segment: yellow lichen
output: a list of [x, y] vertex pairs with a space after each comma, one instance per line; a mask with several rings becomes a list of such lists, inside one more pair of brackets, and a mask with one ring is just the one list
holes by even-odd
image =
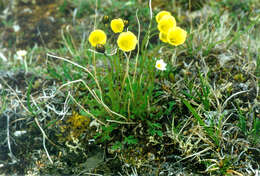
[[90, 118], [79, 114], [77, 112], [73, 112], [71, 116], [68, 118], [67, 123], [69, 123], [70, 133], [72, 136], [76, 138], [80, 136], [88, 127], [90, 122]]

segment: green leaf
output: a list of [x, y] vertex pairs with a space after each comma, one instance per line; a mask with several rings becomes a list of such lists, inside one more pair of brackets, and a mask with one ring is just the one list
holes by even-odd
[[191, 105], [188, 101], [184, 100], [182, 100], [183, 102], [189, 110], [197, 120], [201, 126], [203, 126], [208, 135], [212, 138], [217, 145], [219, 145], [219, 141], [212, 128], [206, 126], [205, 122], [203, 121], [201, 117]]
[[135, 137], [131, 135], [129, 136], [124, 138], [124, 139], [123, 143], [126, 144], [130, 145], [133, 144], [137, 144], [138, 142], [139, 141], [135, 138], [133, 138]]

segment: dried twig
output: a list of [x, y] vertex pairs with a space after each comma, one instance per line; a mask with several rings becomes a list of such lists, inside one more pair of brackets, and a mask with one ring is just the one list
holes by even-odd
[[46, 154], [48, 158], [52, 165], [53, 163], [53, 162], [49, 154], [45, 144], [45, 138], [54, 145], [57, 146], [52, 142], [50, 141], [44, 131], [41, 127], [39, 123], [37, 118], [34, 118], [35, 121], [37, 125], [41, 131], [43, 136], [43, 146], [45, 150]]
[[10, 138], [9, 123], [10, 119], [9, 115], [5, 114], [5, 115], [7, 118], [7, 142], [9, 151], [9, 155], [11, 158], [13, 163], [16, 163], [18, 160], [14, 155], [12, 152]]

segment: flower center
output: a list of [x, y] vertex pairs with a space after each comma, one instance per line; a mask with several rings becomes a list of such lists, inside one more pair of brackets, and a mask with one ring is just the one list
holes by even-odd
[[122, 40], [121, 44], [122, 44], [123, 47], [128, 48], [129, 46], [129, 41], [127, 40]]
[[100, 41], [99, 37], [97, 36], [96, 35], [93, 39], [94, 42], [97, 43]]
[[177, 39], [175, 37], [171, 37], [170, 39], [169, 37], [170, 42], [172, 43], [176, 43]]

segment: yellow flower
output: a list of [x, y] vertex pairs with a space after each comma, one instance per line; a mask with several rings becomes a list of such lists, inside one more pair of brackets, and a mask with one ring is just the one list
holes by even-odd
[[160, 40], [166, 43], [168, 42], [167, 37], [167, 33], [160, 32], [159, 36]]
[[177, 46], [183, 44], [185, 41], [187, 36], [187, 32], [181, 28], [179, 27], [174, 27], [176, 28], [171, 28], [168, 33], [167, 36], [168, 43], [170, 43], [172, 45]]
[[123, 31], [124, 27], [124, 21], [120, 18], [116, 19], [113, 19], [110, 24], [111, 28], [114, 33], [119, 33]]
[[160, 32], [167, 33], [168, 33], [169, 29], [176, 27], [176, 21], [174, 17], [172, 16], [166, 15], [162, 17], [157, 26]]
[[163, 16], [167, 15], [171, 16], [171, 13], [167, 11], [163, 11], [159, 12], [156, 16], [156, 22], [159, 23], [159, 22], [162, 18]]
[[107, 37], [104, 31], [99, 29], [95, 29], [97, 30], [92, 31], [90, 34], [88, 39], [92, 46], [95, 47], [96, 47], [97, 43], [98, 44], [104, 45], [106, 43]]
[[128, 52], [134, 50], [136, 47], [137, 41], [138, 43], [137, 38], [132, 32], [128, 31], [126, 32], [124, 32], [120, 33], [120, 34], [118, 38], [117, 43], [120, 49], [126, 52]]

